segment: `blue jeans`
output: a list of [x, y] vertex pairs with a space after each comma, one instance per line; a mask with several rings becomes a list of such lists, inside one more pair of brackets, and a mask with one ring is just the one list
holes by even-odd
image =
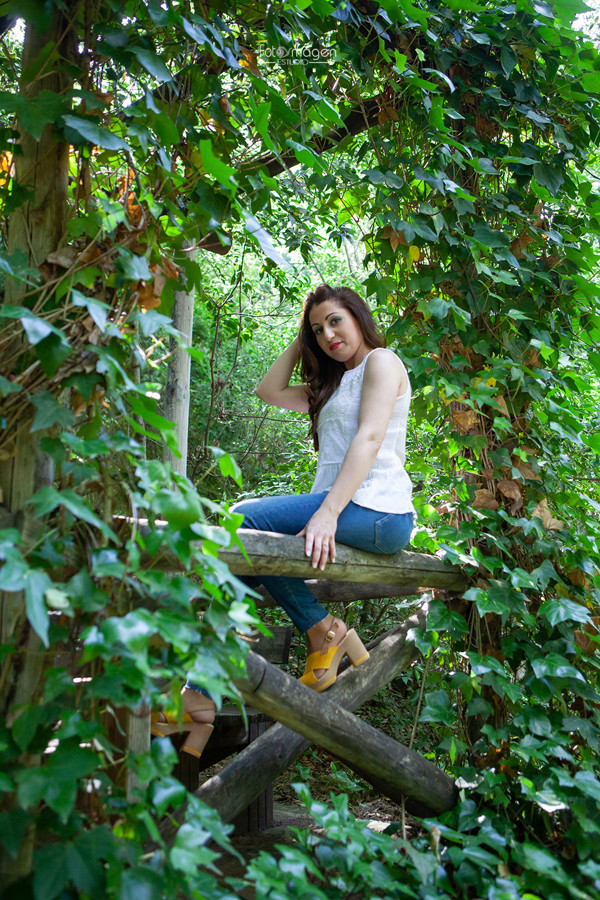
[[[397, 552], [408, 544], [413, 527], [413, 513], [396, 514], [379, 512], [358, 505], [350, 501], [339, 517], [335, 536], [336, 541], [369, 552], [388, 554]], [[241, 527], [294, 535], [301, 531], [326, 497], [326, 492], [313, 494], [285, 495], [242, 501], [234, 506], [232, 511], [243, 514], [244, 519]], [[327, 611], [307, 588], [303, 579], [278, 576], [253, 576], [240, 579], [252, 587], [262, 582], [276, 601], [287, 613], [298, 630], [303, 633], [327, 615]]]

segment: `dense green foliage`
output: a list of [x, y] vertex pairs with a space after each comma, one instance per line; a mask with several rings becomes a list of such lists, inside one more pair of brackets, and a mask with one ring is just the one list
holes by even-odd
[[[593, 46], [569, 27], [577, 2], [526, 0], [500, 7], [484, 2], [284, 2], [276, 4], [28, 3], [25, 46], [9, 36], [0, 68], [2, 248], [0, 266], [8, 288], [0, 309], [1, 525], [2, 678], [0, 844], [8, 897], [231, 897], [241, 886], [217, 881], [212, 839], [227, 847], [226, 828], [172, 779], [173, 749], [162, 740], [140, 756], [117, 750], [106, 729], [119, 710], [176, 703], [179, 684], [188, 670], [218, 697], [232, 692], [229, 679], [243, 662], [242, 633], [253, 621], [242, 587], [218, 560], [214, 523], [237, 524], [225, 508], [240, 478], [228, 450], [240, 456], [247, 490], [307, 485], [312, 459], [303, 442], [305, 424], [265, 412], [251, 394], [254, 376], [292, 333], [307, 286], [325, 278], [360, 285], [412, 374], [415, 424], [410, 465], [420, 517], [414, 546], [428, 553], [442, 548], [473, 571], [473, 585], [462, 600], [434, 599], [420, 644], [425, 692], [406, 681], [407, 702], [413, 704], [438, 761], [459, 779], [461, 802], [439, 821], [426, 821], [417, 841], [369, 834], [348, 815], [343, 794], [328, 811], [299, 789], [325, 835], [302, 835], [277, 866], [265, 854], [245, 874], [262, 897], [599, 898], [600, 772], [598, 765], [598, 495], [595, 471], [600, 322], [595, 285], [600, 202], [591, 170], [599, 132], [600, 61]], [[159, 403], [174, 291], [197, 286], [189, 481], [161, 462], [163, 445], [175, 442]], [[48, 199], [34, 176], [57, 149], [56, 173], [65, 179], [66, 205], [54, 198], [58, 233], [49, 237]], [[22, 499], [29, 458], [41, 449], [54, 463], [54, 477]], [[169, 846], [157, 831], [161, 816], [187, 802], [185, 822]], [[181, 561], [182, 573], [171, 578], [148, 563], [172, 551]], [[148, 519], [148, 530], [132, 528], [126, 517]]]

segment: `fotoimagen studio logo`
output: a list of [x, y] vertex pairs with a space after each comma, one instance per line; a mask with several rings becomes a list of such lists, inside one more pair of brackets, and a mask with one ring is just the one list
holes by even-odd
[[306, 45], [293, 45], [291, 46], [266, 47], [258, 51], [258, 57], [260, 61], [269, 64], [292, 65], [326, 65], [333, 57], [333, 50], [326, 47], [321, 47]]

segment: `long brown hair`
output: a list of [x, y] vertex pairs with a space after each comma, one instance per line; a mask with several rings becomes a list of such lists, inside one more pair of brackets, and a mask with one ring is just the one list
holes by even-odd
[[373, 317], [364, 300], [353, 289], [346, 287], [332, 287], [326, 284], [322, 284], [309, 294], [305, 302], [300, 327], [300, 344], [301, 348], [300, 367], [300, 377], [308, 387], [309, 414], [311, 421], [310, 433], [316, 450], [318, 447], [318, 437], [317, 430], [319, 413], [339, 385], [346, 369], [343, 363], [330, 358], [319, 346], [309, 320], [310, 313], [313, 307], [327, 301], [335, 301], [347, 310], [357, 322], [366, 345], [372, 349], [385, 346], [385, 341], [377, 330]]

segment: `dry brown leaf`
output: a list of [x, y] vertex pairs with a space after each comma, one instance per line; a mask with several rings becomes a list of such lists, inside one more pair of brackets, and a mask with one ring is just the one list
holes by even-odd
[[501, 494], [512, 501], [509, 508], [510, 515], [514, 515], [523, 507], [523, 500], [519, 486], [514, 480], [503, 479], [498, 481], [497, 488]]
[[548, 502], [545, 497], [533, 510], [532, 517], [536, 516], [540, 518], [544, 526], [549, 530], [564, 530], [564, 522], [555, 518], [550, 511], [548, 506]]
[[486, 489], [477, 489], [475, 493], [473, 504], [474, 508], [479, 509], [495, 510], [499, 508], [499, 504], [492, 492]]
[[385, 105], [378, 112], [378, 124], [382, 125], [389, 121], [398, 121], [398, 112], [393, 106]]
[[135, 195], [133, 192], [129, 192], [127, 197], [126, 206], [126, 214], [128, 222], [135, 228], [140, 228], [144, 223], [144, 212], [143, 207], [139, 204]]
[[156, 297], [160, 297], [164, 288], [166, 284], [166, 279], [163, 274], [162, 269], [158, 266], [151, 266], [154, 273], [153, 287], [154, 293]]
[[160, 304], [160, 297], [154, 293], [154, 281], [139, 281], [134, 290], [135, 301], [143, 310], [147, 310], [157, 308]]
[[509, 415], [508, 407], [503, 395], [499, 395], [494, 398], [495, 402], [499, 405], [508, 419]]
[[510, 243], [510, 248], [513, 254], [517, 258], [522, 258], [528, 246], [535, 241], [535, 237], [523, 231], [519, 236]]
[[452, 411], [452, 419], [459, 432], [462, 434], [467, 434], [477, 427], [478, 419], [478, 413], [471, 409], [462, 407]]
[[525, 462], [521, 459], [517, 457], [517, 460], [512, 462], [514, 465], [522, 475], [524, 479], [528, 480], [541, 481], [540, 476], [536, 473], [531, 465]]
[[13, 157], [11, 152], [5, 149], [0, 155], [0, 186], [5, 185], [11, 172]]
[[232, 108], [227, 94], [223, 94], [219, 100], [219, 104], [223, 112], [227, 116], [233, 116]]
[[592, 655], [598, 647], [598, 642], [593, 638], [599, 634], [599, 626], [600, 620], [598, 616], [592, 616], [592, 623], [586, 623], [581, 630], [578, 629], [574, 631], [574, 639], [576, 643], [586, 655]]
[[175, 280], [179, 280], [180, 275], [181, 271], [174, 263], [165, 256], [161, 256], [161, 264], [162, 270], [167, 278]]
[[576, 568], [566, 573], [569, 580], [573, 585], [589, 588], [590, 582], [589, 578], [583, 570], [579, 568]]
[[84, 412], [87, 407], [87, 403], [83, 397], [80, 393], [76, 391], [72, 391], [70, 401], [71, 409], [74, 415], [77, 416]]
[[58, 265], [66, 269], [70, 268], [76, 261], [79, 251], [74, 246], [66, 246], [64, 247], [52, 252], [47, 256], [46, 261], [53, 264]]
[[240, 45], [241, 57], [239, 61], [241, 67], [246, 68], [254, 75], [259, 77], [260, 73], [257, 64], [257, 54], [248, 48]]
[[398, 245], [407, 245], [407, 241], [402, 232], [397, 232], [389, 225], [384, 228], [380, 234], [380, 238], [389, 240], [392, 248], [395, 251]]

